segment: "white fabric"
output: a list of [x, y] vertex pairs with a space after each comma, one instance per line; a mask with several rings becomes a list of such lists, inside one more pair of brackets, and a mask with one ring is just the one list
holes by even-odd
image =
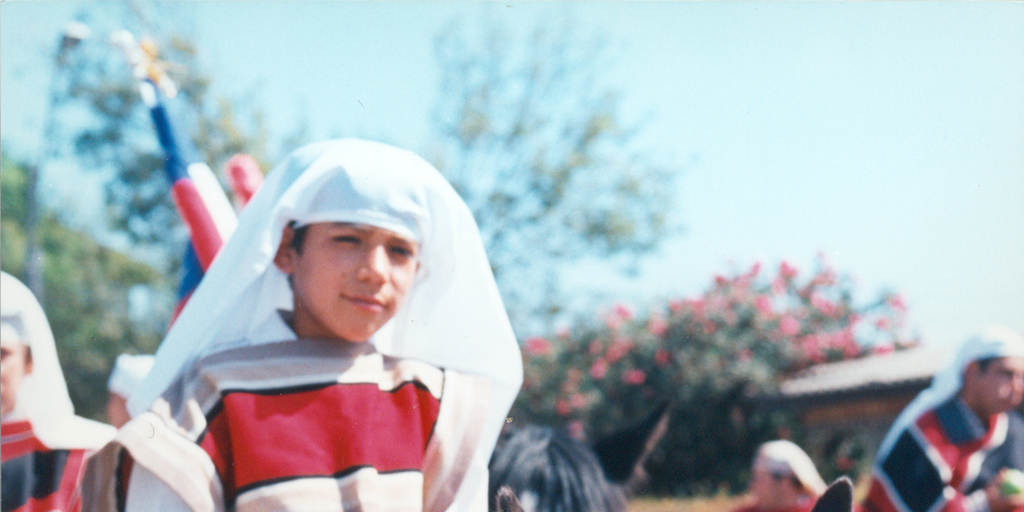
[[[277, 341], [259, 330], [280, 309], [292, 309], [292, 294], [286, 277], [272, 262], [284, 228], [291, 220], [301, 224], [326, 221], [362, 223], [388, 229], [421, 242], [419, 272], [405, 304], [371, 340], [381, 353], [423, 360], [438, 366], [486, 377], [492, 381], [495, 399], [483, 440], [475, 456], [475, 466], [484, 467], [522, 381], [521, 355], [496, 286], [475, 222], [464, 202], [436, 169], [415, 154], [379, 143], [348, 139], [315, 143], [295, 151], [269, 173], [264, 184], [242, 212], [237, 229], [209, 269], [157, 352], [155, 367], [128, 403], [133, 415], [147, 409], [167, 386], [200, 356], [229, 347]], [[465, 503], [461, 495], [456, 504]]]
[[111, 426], [76, 416], [74, 410], [60, 364], [53, 335], [42, 307], [29, 289], [15, 277], [3, 271], [0, 277], [0, 320], [5, 326], [3, 335], [8, 336], [15, 332], [21, 343], [30, 347], [32, 361], [32, 371], [23, 378], [19, 389], [14, 408], [3, 420], [26, 419], [31, 423], [35, 436], [50, 449], [75, 448], [97, 449], [113, 438], [115, 431]]
[[759, 449], [755, 461], [755, 469], [762, 469], [770, 472], [794, 476], [806, 490], [816, 496], [820, 496], [826, 489], [826, 485], [809, 456], [796, 444], [787, 440], [775, 440], [763, 444]]
[[194, 509], [184, 502], [181, 497], [168, 486], [158, 477], [138, 464], [132, 466], [130, 477], [131, 486], [128, 486], [125, 504], [125, 512], [194, 512]]
[[963, 342], [957, 351], [953, 360], [948, 362], [939, 373], [934, 376], [929, 387], [920, 393], [899, 415], [881, 443], [876, 460], [882, 462], [902, 432], [926, 412], [949, 400], [959, 393], [963, 383], [963, 373], [971, 362], [992, 358], [1009, 357], [1024, 357], [1024, 340], [1019, 333], [1002, 326], [990, 326], [977, 335]]
[[127, 399], [139, 386], [153, 366], [154, 360], [153, 355], [138, 355], [122, 354], [117, 357], [107, 385], [108, 391]]

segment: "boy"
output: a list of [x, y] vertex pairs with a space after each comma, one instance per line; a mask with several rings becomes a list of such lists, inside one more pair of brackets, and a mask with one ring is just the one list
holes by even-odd
[[126, 510], [485, 510], [488, 502], [486, 462], [522, 379], [521, 358], [473, 220], [465, 204], [434, 168], [413, 154], [380, 144], [353, 139], [314, 144], [296, 151], [268, 175], [266, 182], [242, 213], [238, 229], [220, 253], [159, 349], [153, 371], [128, 404], [137, 417], [124, 427], [111, 451], [132, 456], [126, 495], [117, 494], [117, 478], [109, 475], [97, 501], [110, 504], [126, 498]]

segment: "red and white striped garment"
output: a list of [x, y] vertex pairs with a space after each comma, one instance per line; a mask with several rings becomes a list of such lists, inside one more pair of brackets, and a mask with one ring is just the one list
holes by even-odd
[[[440, 511], [448, 509], [461, 485], [481, 485], [486, 499], [487, 471], [470, 471], [470, 464], [488, 409], [488, 380], [436, 368], [423, 362], [380, 355], [371, 344], [319, 340], [301, 340], [231, 349], [203, 359], [165, 394], [152, 411], [141, 415], [124, 427], [115, 441], [129, 453], [133, 463], [127, 489], [127, 510], [333, 510]], [[116, 503], [117, 478], [108, 478], [106, 499], [96, 499], [100, 503]], [[171, 494], [179, 503], [153, 503]]]
[[35, 436], [29, 420], [6, 421], [1, 425], [2, 433], [0, 440], [2, 459], [2, 511], [7, 512], [55, 511], [66, 512], [76, 512], [81, 509], [81, 497], [79, 488], [85, 465], [85, 460], [92, 451], [87, 449], [50, 449]]

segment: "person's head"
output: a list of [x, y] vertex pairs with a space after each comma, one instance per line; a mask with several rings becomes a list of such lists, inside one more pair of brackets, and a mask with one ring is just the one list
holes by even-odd
[[[399, 148], [364, 140], [346, 139], [314, 143], [295, 150], [269, 172], [261, 187], [238, 217], [238, 226], [218, 254], [160, 346], [155, 367], [128, 402], [133, 414], [148, 410], [176, 380], [185, 376], [200, 357], [224, 350], [315, 337], [369, 342], [380, 354], [421, 360], [439, 367], [485, 377], [492, 383], [493, 417], [482, 437], [492, 443], [522, 382], [521, 356], [470, 209], [439, 171], [422, 158]], [[493, 444], [484, 447], [488, 456]]]
[[799, 505], [809, 499], [816, 499], [826, 487], [809, 456], [796, 444], [786, 440], [777, 440], [765, 443], [759, 448], [752, 465], [752, 475], [748, 490], [761, 510], [779, 510], [790, 509]]
[[105, 410], [108, 421], [114, 426], [119, 428], [128, 422], [131, 418], [126, 405], [128, 397], [135, 391], [153, 366], [154, 358], [150, 355], [137, 355], [121, 354], [116, 359], [107, 383], [108, 399]]
[[419, 243], [401, 234], [374, 225], [337, 222], [320, 222], [301, 226], [286, 225], [274, 261], [278, 268], [288, 275], [293, 294], [293, 308], [292, 327], [298, 336], [304, 338], [329, 338], [357, 342], [366, 341], [395, 315], [411, 289], [419, 266]]
[[1013, 356], [981, 359], [971, 362], [964, 371], [963, 382], [960, 395], [978, 416], [984, 420], [993, 415], [1010, 410], [1018, 406], [1024, 398], [1024, 357]]
[[32, 372], [32, 362], [30, 346], [22, 342], [22, 338], [14, 322], [3, 319], [0, 323], [0, 416], [7, 416], [15, 407], [19, 390], [24, 377]]
[[59, 423], [67, 416], [73, 415], [73, 408], [60, 365], [52, 332], [42, 307], [29, 289], [16, 278], [5, 272], [0, 280], [0, 352], [2, 358], [1, 408], [4, 419], [28, 419], [38, 428], [46, 428]]
[[511, 429], [502, 435], [489, 463], [490, 477], [489, 495], [493, 501], [501, 487], [509, 487], [525, 512], [621, 512], [626, 510], [626, 500], [620, 487], [608, 481], [596, 456], [588, 446], [562, 432], [546, 427], [528, 425]]
[[990, 416], [1010, 410], [1019, 405], [1024, 397], [1024, 339], [1018, 333], [1003, 327], [991, 327], [966, 341], [961, 347], [958, 354], [959, 366], [962, 370], [959, 396], [983, 421], [987, 421]]

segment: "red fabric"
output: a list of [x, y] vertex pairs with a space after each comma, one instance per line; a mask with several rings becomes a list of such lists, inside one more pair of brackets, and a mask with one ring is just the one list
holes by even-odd
[[190, 232], [196, 255], [204, 271], [208, 268], [224, 243], [211, 214], [195, 184], [190, 179], [180, 179], [172, 185], [172, 196]]
[[[67, 453], [63, 466], [55, 467], [40, 465], [44, 459], [36, 455], [52, 452], [32, 434], [31, 424], [27, 421], [15, 421], [0, 425], [2, 432], [2, 462], [7, 463], [3, 470], [6, 474], [5, 481], [12, 479], [10, 471], [22, 471], [29, 466], [34, 474], [22, 474], [19, 479], [25, 494], [20, 496], [9, 496], [5, 494], [5, 499], [22, 501], [18, 503], [5, 503], [5, 508], [14, 505], [10, 512], [79, 512], [82, 506], [80, 487], [85, 466], [86, 449], [57, 450], [52, 453], [63, 451]], [[34, 496], [52, 482], [53, 491], [44, 496]], [[35, 457], [35, 462], [24, 466], [20, 458], [30, 460]]]
[[[990, 427], [985, 435], [978, 439], [958, 445], [954, 443], [948, 438], [935, 410], [931, 410], [924, 414], [915, 422], [915, 426], [927, 442], [927, 448], [937, 454], [951, 475], [948, 481], [943, 482], [943, 486], [959, 490], [965, 483], [966, 478], [977, 478], [977, 472], [973, 473], [969, 461], [972, 455], [992, 442], [996, 430], [995, 426], [999, 418], [997, 414], [988, 419]], [[876, 474], [872, 478], [863, 506], [864, 510], [871, 512], [902, 512], [894, 503], [899, 497], [891, 496]], [[967, 496], [957, 491], [941, 508], [941, 512], [964, 512], [968, 510]], [[935, 500], [946, 499], [937, 495]], [[930, 461], [934, 465], [936, 461]]]
[[391, 392], [383, 391], [375, 384], [337, 384], [315, 389], [266, 394], [247, 392], [229, 392], [209, 421], [208, 432], [199, 443], [214, 462], [225, 488], [225, 496], [230, 502], [242, 490], [265, 483], [303, 476], [336, 476], [363, 466], [372, 466], [380, 472], [421, 469], [425, 450], [438, 414], [439, 401], [424, 388], [407, 382]]
[[3, 423], [0, 427], [0, 444], [2, 444], [2, 455], [0, 455], [0, 461], [7, 461], [35, 451], [46, 451], [47, 447], [42, 444], [33, 434], [31, 424], [26, 420], [19, 420]]

